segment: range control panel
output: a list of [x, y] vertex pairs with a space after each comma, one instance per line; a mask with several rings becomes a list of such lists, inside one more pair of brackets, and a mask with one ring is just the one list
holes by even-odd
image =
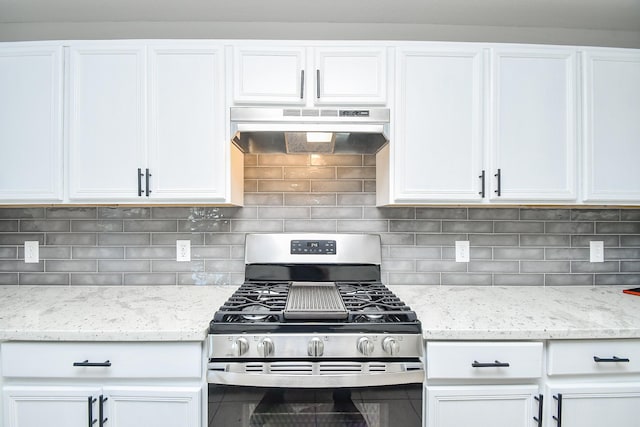
[[336, 255], [336, 240], [291, 240], [291, 247], [290, 254], [321, 254]]

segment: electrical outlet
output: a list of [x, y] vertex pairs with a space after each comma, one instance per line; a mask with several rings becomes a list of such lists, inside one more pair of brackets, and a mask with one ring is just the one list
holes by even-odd
[[469, 251], [470, 253], [469, 241], [455, 241], [455, 250], [456, 262], [469, 262], [470, 258]]
[[24, 257], [25, 263], [39, 263], [39, 241], [24, 241]]
[[181, 262], [186, 262], [191, 261], [191, 244], [190, 240], [176, 240], [176, 261]]
[[590, 241], [590, 262], [594, 263], [597, 262], [604, 262], [604, 241]]

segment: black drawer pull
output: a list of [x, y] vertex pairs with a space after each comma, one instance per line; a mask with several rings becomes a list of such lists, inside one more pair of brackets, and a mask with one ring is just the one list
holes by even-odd
[[73, 365], [75, 367], [110, 367], [112, 363], [108, 360], [104, 362], [90, 362], [87, 360], [85, 360], [81, 362], [74, 362]]
[[509, 367], [510, 365], [509, 363], [501, 362], [497, 360], [493, 362], [489, 363], [482, 363], [475, 360], [474, 360], [471, 366], [475, 368], [494, 367]]
[[539, 396], [534, 396], [534, 398], [538, 403], [538, 415], [533, 417], [534, 421], [536, 421], [538, 427], [542, 427], [543, 419], [543, 395], [539, 393]]
[[557, 427], [561, 427], [562, 419], [562, 397], [563, 397], [561, 393], [560, 394], [559, 392], [557, 396], [553, 396], [553, 399], [557, 401], [557, 415], [552, 416], [552, 418], [556, 421], [556, 425]]
[[611, 358], [601, 358], [597, 356], [594, 356], [594, 361], [598, 363], [603, 362], [626, 362], [626, 363], [630, 362], [630, 358], [620, 358], [616, 356], [614, 356]]
[[482, 170], [482, 174], [477, 177], [481, 179], [481, 191], [477, 194], [481, 195], [481, 199], [485, 197], [485, 188], [486, 174], [485, 170]]
[[96, 399], [92, 397], [88, 397], [88, 427], [92, 427], [97, 421], [98, 420], [93, 418], [93, 405], [96, 401]]
[[142, 183], [141, 179], [144, 175], [141, 170], [141, 168], [138, 168], [137, 176], [138, 184], [138, 195], [139, 197], [142, 196], [143, 192], [142, 187]]
[[105, 413], [104, 407], [104, 403], [109, 399], [106, 397], [103, 396], [105, 395], [100, 395], [99, 398], [99, 427], [104, 427], [104, 424], [108, 421], [108, 417], [104, 417], [104, 411]]
[[501, 169], [497, 169], [497, 173], [494, 175], [497, 179], [497, 189], [493, 191], [498, 195], [496, 196], [501, 196]]

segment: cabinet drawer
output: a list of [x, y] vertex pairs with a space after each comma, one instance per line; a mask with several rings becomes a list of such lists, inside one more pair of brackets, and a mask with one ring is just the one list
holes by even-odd
[[542, 342], [523, 342], [513, 343], [491, 342], [428, 342], [426, 351], [427, 365], [427, 379], [499, 379], [522, 378], [537, 378], [541, 376], [542, 370]]
[[554, 341], [549, 343], [548, 362], [548, 375], [595, 374], [623, 374], [640, 372], [640, 340], [602, 340], [582, 341]]
[[75, 378], [201, 378], [201, 342], [123, 343], [70, 342], [62, 343], [32, 342], [9, 342], [2, 344], [2, 372], [5, 377]]

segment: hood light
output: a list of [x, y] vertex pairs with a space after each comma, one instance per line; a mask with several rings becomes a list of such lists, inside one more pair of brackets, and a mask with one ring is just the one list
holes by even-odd
[[327, 143], [332, 141], [333, 137], [333, 133], [329, 132], [307, 132], [306, 134], [307, 142], [314, 143]]
[[290, 154], [315, 153], [330, 153], [334, 152], [335, 140], [335, 134], [331, 132], [285, 132], [285, 142], [286, 152]]

